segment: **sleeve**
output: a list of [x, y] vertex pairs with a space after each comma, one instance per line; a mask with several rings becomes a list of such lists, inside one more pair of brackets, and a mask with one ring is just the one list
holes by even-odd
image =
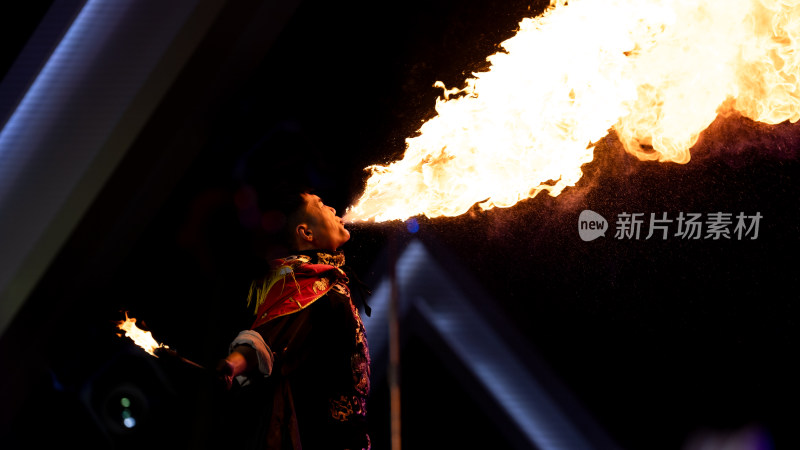
[[[257, 356], [259, 373], [266, 377], [271, 375], [274, 361], [274, 354], [263, 338], [258, 332], [251, 330], [245, 330], [240, 332], [237, 336], [231, 343], [229, 347], [229, 352], [233, 351], [234, 348], [239, 345], [245, 345], [249, 346], [255, 350]], [[235, 378], [240, 384], [245, 385], [250, 381], [246, 375], [240, 375]]]

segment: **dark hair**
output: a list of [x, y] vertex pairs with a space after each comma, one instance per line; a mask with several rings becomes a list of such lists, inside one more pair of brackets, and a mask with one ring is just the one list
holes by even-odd
[[305, 219], [305, 212], [306, 200], [303, 195], [311, 193], [312, 189], [305, 187], [285, 187], [264, 193], [262, 197], [266, 197], [260, 203], [264, 218], [263, 225], [266, 230], [276, 233], [279, 241], [284, 244], [291, 250], [296, 250], [295, 232], [295, 227]]

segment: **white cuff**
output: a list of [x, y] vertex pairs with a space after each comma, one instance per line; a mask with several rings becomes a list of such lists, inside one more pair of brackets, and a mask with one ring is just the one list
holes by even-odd
[[[271, 375], [274, 359], [273, 353], [262, 337], [258, 332], [251, 330], [245, 330], [240, 332], [236, 338], [231, 343], [229, 347], [229, 352], [232, 352], [237, 345], [248, 345], [256, 351], [258, 363], [258, 371], [266, 377]], [[237, 381], [244, 386], [249, 381], [246, 376], [241, 375], [236, 377]]]

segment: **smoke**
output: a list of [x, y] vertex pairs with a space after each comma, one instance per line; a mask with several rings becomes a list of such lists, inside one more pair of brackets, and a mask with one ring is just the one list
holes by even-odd
[[756, 160], [793, 160], [800, 156], [800, 123], [785, 122], [780, 124], [770, 125], [754, 121], [735, 113], [718, 117], [701, 135], [699, 140], [692, 150], [692, 159], [697, 162], [705, 161], [711, 158], [721, 161], [733, 167], [744, 167]]

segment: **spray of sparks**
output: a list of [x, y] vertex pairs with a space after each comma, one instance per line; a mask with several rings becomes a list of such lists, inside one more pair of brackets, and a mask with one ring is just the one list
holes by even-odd
[[701, 132], [722, 113], [736, 113], [753, 120], [770, 124], [800, 120], [800, 0], [569, 0], [551, 0], [551, 6], [539, 17], [523, 19], [515, 36], [501, 44], [504, 50], [489, 57], [490, 69], [467, 79], [464, 88], [446, 88], [436, 103], [437, 115], [423, 124], [415, 136], [407, 139], [404, 158], [386, 166], [372, 166], [363, 195], [344, 215], [347, 222], [401, 220], [421, 214], [429, 217], [462, 215], [477, 203], [481, 208], [507, 207], [545, 191], [555, 197], [582, 177], [581, 166], [593, 160], [595, 144], [613, 130], [627, 151], [643, 160], [686, 163]]

